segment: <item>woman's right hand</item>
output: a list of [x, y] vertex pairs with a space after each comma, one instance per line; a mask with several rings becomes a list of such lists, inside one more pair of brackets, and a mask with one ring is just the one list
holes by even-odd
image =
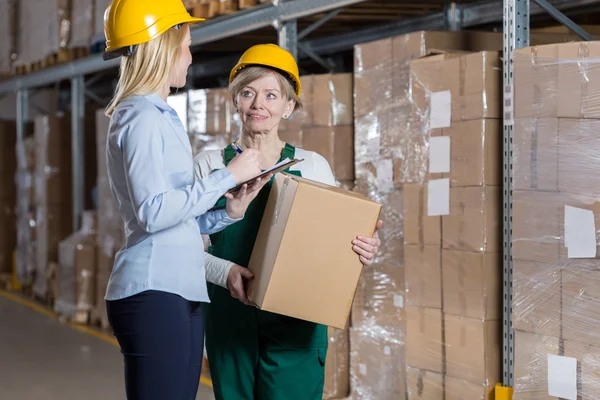
[[233, 158], [227, 167], [235, 179], [237, 185], [260, 175], [261, 171], [259, 161], [259, 151], [254, 149], [246, 149], [243, 153]]
[[250, 306], [255, 306], [247, 297], [246, 292], [247, 281], [251, 280], [254, 276], [252, 272], [247, 268], [242, 267], [238, 265], [233, 265], [230, 270], [227, 279], [227, 287], [230, 292], [230, 294], [233, 298], [237, 299], [243, 303]]

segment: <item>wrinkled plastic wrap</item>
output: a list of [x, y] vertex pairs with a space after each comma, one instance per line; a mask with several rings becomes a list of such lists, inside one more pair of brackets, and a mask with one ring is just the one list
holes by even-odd
[[96, 265], [97, 261], [96, 252], [96, 211], [87, 211], [82, 214], [82, 222], [80, 230], [72, 234], [59, 244], [58, 270], [56, 272], [57, 286], [57, 296], [54, 306], [55, 311], [63, 318], [80, 323], [87, 323], [89, 314], [95, 306], [96, 298]]
[[16, 195], [15, 174], [17, 165], [15, 148], [16, 144], [16, 126], [13, 121], [0, 121], [0, 226], [3, 227], [0, 236], [0, 275], [12, 273], [12, 255], [16, 245], [16, 219], [15, 215], [16, 207]]
[[4, 0], [0, 2], [0, 81], [3, 75], [9, 75], [12, 71], [12, 64], [16, 56], [17, 46], [16, 48], [17, 28], [16, 15], [18, 5], [17, 0]]
[[71, 4], [71, 10], [70, 14], [71, 22], [71, 32], [70, 36], [69, 47], [84, 47], [86, 48], [90, 46], [93, 33], [94, 10], [95, 12], [94, 3], [97, 2], [102, 2], [98, 0], [70, 0]]
[[[100, 42], [105, 42], [104, 25], [104, 15], [107, 8], [110, 4], [112, 0], [94, 0], [93, 12], [92, 29], [92, 44]], [[104, 47], [101, 48], [104, 49]]]
[[598, 184], [597, 150], [600, 146], [598, 134], [600, 127], [600, 97], [597, 90], [600, 85], [600, 44], [595, 41], [532, 47], [518, 50], [515, 61], [515, 121], [513, 155], [515, 176], [513, 198], [513, 324], [515, 331], [515, 399], [575, 398], [588, 400], [600, 398], [600, 384], [598, 378], [600, 341], [595, 333], [600, 320], [598, 304], [600, 300], [599, 282], [600, 274], [598, 228], [600, 224], [600, 192]]
[[47, 56], [58, 53], [60, 49], [65, 49], [69, 47], [73, 32], [71, 0], [19, 0], [18, 19], [18, 53], [15, 65], [21, 66], [43, 61]]
[[61, 116], [44, 116], [36, 117], [34, 123], [35, 157], [35, 215], [36, 245], [35, 278], [33, 289], [36, 295], [43, 298], [47, 297], [49, 276], [48, 262], [58, 262], [58, 248], [59, 242], [66, 238], [72, 231], [72, 199], [71, 144], [70, 115]]
[[349, 331], [332, 328], [328, 328], [328, 333], [329, 341], [325, 367], [325, 381], [323, 397], [324, 400], [333, 399], [338, 399], [347, 397], [349, 393], [350, 383], [350, 364]]
[[202, 150], [222, 149], [239, 137], [239, 130], [236, 121], [239, 121], [239, 115], [236, 114], [231, 100], [226, 89], [201, 89], [197, 90], [190, 90], [188, 93], [187, 127], [194, 156]]
[[104, 109], [98, 109], [96, 113], [96, 134], [97, 166], [97, 192], [98, 206], [97, 210], [96, 261], [97, 266], [95, 296], [95, 306], [92, 310], [91, 319], [104, 328], [109, 328], [104, 299], [109, 279], [114, 263], [114, 257], [116, 253], [124, 244], [125, 240], [124, 225], [116, 202], [111, 193], [106, 163], [106, 144], [110, 119], [104, 115]]

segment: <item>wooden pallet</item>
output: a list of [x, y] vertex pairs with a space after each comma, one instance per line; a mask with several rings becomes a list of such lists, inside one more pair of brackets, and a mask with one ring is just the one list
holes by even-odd
[[84, 47], [72, 48], [62, 49], [49, 55], [42, 59], [27, 65], [23, 65], [15, 67], [15, 75], [24, 75], [64, 63], [88, 56], [90, 53], [90, 48]]

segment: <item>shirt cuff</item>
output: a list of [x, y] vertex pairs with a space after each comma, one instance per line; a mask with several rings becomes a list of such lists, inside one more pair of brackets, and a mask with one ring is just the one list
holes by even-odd
[[230, 218], [225, 209], [220, 209], [215, 211], [216, 215], [221, 223], [226, 225], [230, 225], [239, 221], [243, 220], [244, 216], [243, 214], [239, 219]]
[[213, 172], [211, 175], [215, 180], [220, 189], [224, 192], [226, 192], [236, 186], [236, 182], [235, 179], [228, 169], [226, 167]]

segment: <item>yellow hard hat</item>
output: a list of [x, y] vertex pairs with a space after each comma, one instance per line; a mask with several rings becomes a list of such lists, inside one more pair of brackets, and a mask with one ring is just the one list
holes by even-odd
[[104, 16], [104, 27], [106, 39], [106, 50], [103, 58], [107, 60], [122, 55], [128, 55], [132, 52], [127, 50], [133, 46], [148, 42], [164, 33], [169, 29], [185, 23], [192, 23], [204, 21], [204, 19], [192, 17], [187, 11], [181, 0], [113, 0], [106, 10]]
[[251, 47], [242, 55], [237, 64], [232, 70], [230, 74], [229, 83], [231, 83], [242, 68], [254, 65], [263, 66], [276, 69], [292, 81], [297, 95], [300, 96], [301, 90], [301, 85], [298, 66], [292, 54], [286, 50], [274, 44], [259, 44]]

